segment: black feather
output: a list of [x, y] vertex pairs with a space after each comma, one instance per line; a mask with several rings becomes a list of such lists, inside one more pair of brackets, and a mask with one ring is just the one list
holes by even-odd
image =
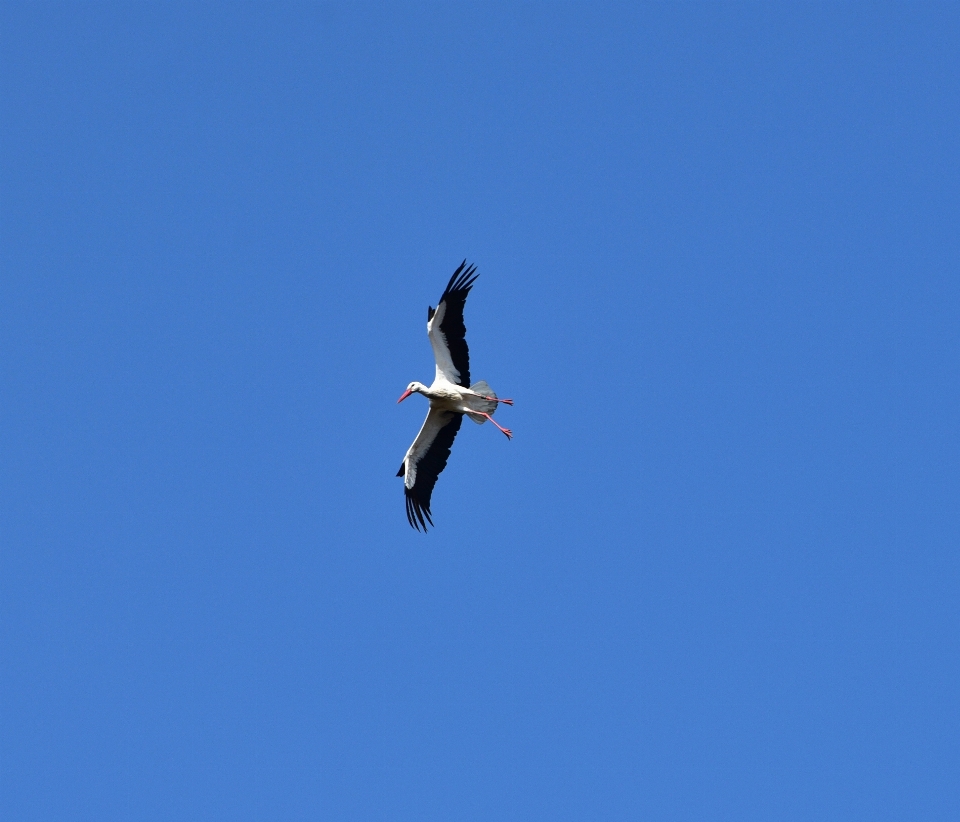
[[431, 306], [428, 306], [428, 322], [432, 319], [435, 313], [435, 309]]
[[[449, 412], [452, 418], [439, 432], [428, 450], [416, 465], [416, 478], [413, 488], [405, 488], [407, 518], [413, 528], [427, 531], [427, 523], [433, 525], [430, 508], [431, 496], [439, 474], [444, 470], [449, 456], [452, 444], [461, 426], [463, 415]], [[402, 469], [398, 477], [404, 474]]]
[[474, 274], [476, 266], [472, 265], [468, 267], [465, 259], [454, 273], [441, 297], [440, 303], [446, 302], [446, 308], [440, 328], [446, 339], [453, 364], [459, 373], [459, 384], [467, 388], [470, 384], [469, 361], [469, 350], [465, 339], [466, 331], [463, 316], [465, 301], [478, 275]]

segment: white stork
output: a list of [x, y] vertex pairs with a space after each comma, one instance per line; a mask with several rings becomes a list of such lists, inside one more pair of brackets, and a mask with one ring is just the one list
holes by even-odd
[[426, 531], [428, 522], [432, 527], [430, 504], [432, 492], [438, 477], [446, 465], [452, 445], [465, 415], [480, 425], [489, 420], [510, 440], [512, 432], [491, 419], [498, 403], [513, 405], [512, 399], [499, 399], [486, 382], [482, 381], [470, 385], [469, 358], [463, 314], [466, 299], [476, 278], [474, 265], [467, 267], [465, 259], [454, 273], [442, 295], [436, 310], [428, 306], [427, 331], [436, 362], [436, 376], [430, 388], [419, 382], [411, 382], [397, 402], [401, 402], [413, 393], [421, 393], [429, 399], [430, 407], [425, 422], [406, 454], [397, 476], [404, 478], [407, 517], [412, 527]]

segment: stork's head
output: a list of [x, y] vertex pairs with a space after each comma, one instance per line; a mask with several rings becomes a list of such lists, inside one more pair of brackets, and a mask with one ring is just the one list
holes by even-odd
[[415, 381], [410, 383], [405, 391], [398, 400], [398, 404], [415, 392], [421, 392], [427, 387], [419, 382]]

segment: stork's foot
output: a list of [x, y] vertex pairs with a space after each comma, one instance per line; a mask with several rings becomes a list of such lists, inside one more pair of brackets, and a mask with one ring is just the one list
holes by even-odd
[[505, 434], [508, 439], [512, 439], [513, 435], [512, 431], [509, 429], [504, 428], [500, 428], [501, 431]]
[[514, 401], [511, 399], [502, 399], [494, 397], [483, 397], [484, 400], [495, 402], [503, 403], [511, 406], [514, 405]]

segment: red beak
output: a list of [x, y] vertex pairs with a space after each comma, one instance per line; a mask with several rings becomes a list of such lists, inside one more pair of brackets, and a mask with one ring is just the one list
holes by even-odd
[[413, 393], [411, 390], [406, 390], [401, 396], [398, 400], [397, 402], [398, 404], [404, 400]]

